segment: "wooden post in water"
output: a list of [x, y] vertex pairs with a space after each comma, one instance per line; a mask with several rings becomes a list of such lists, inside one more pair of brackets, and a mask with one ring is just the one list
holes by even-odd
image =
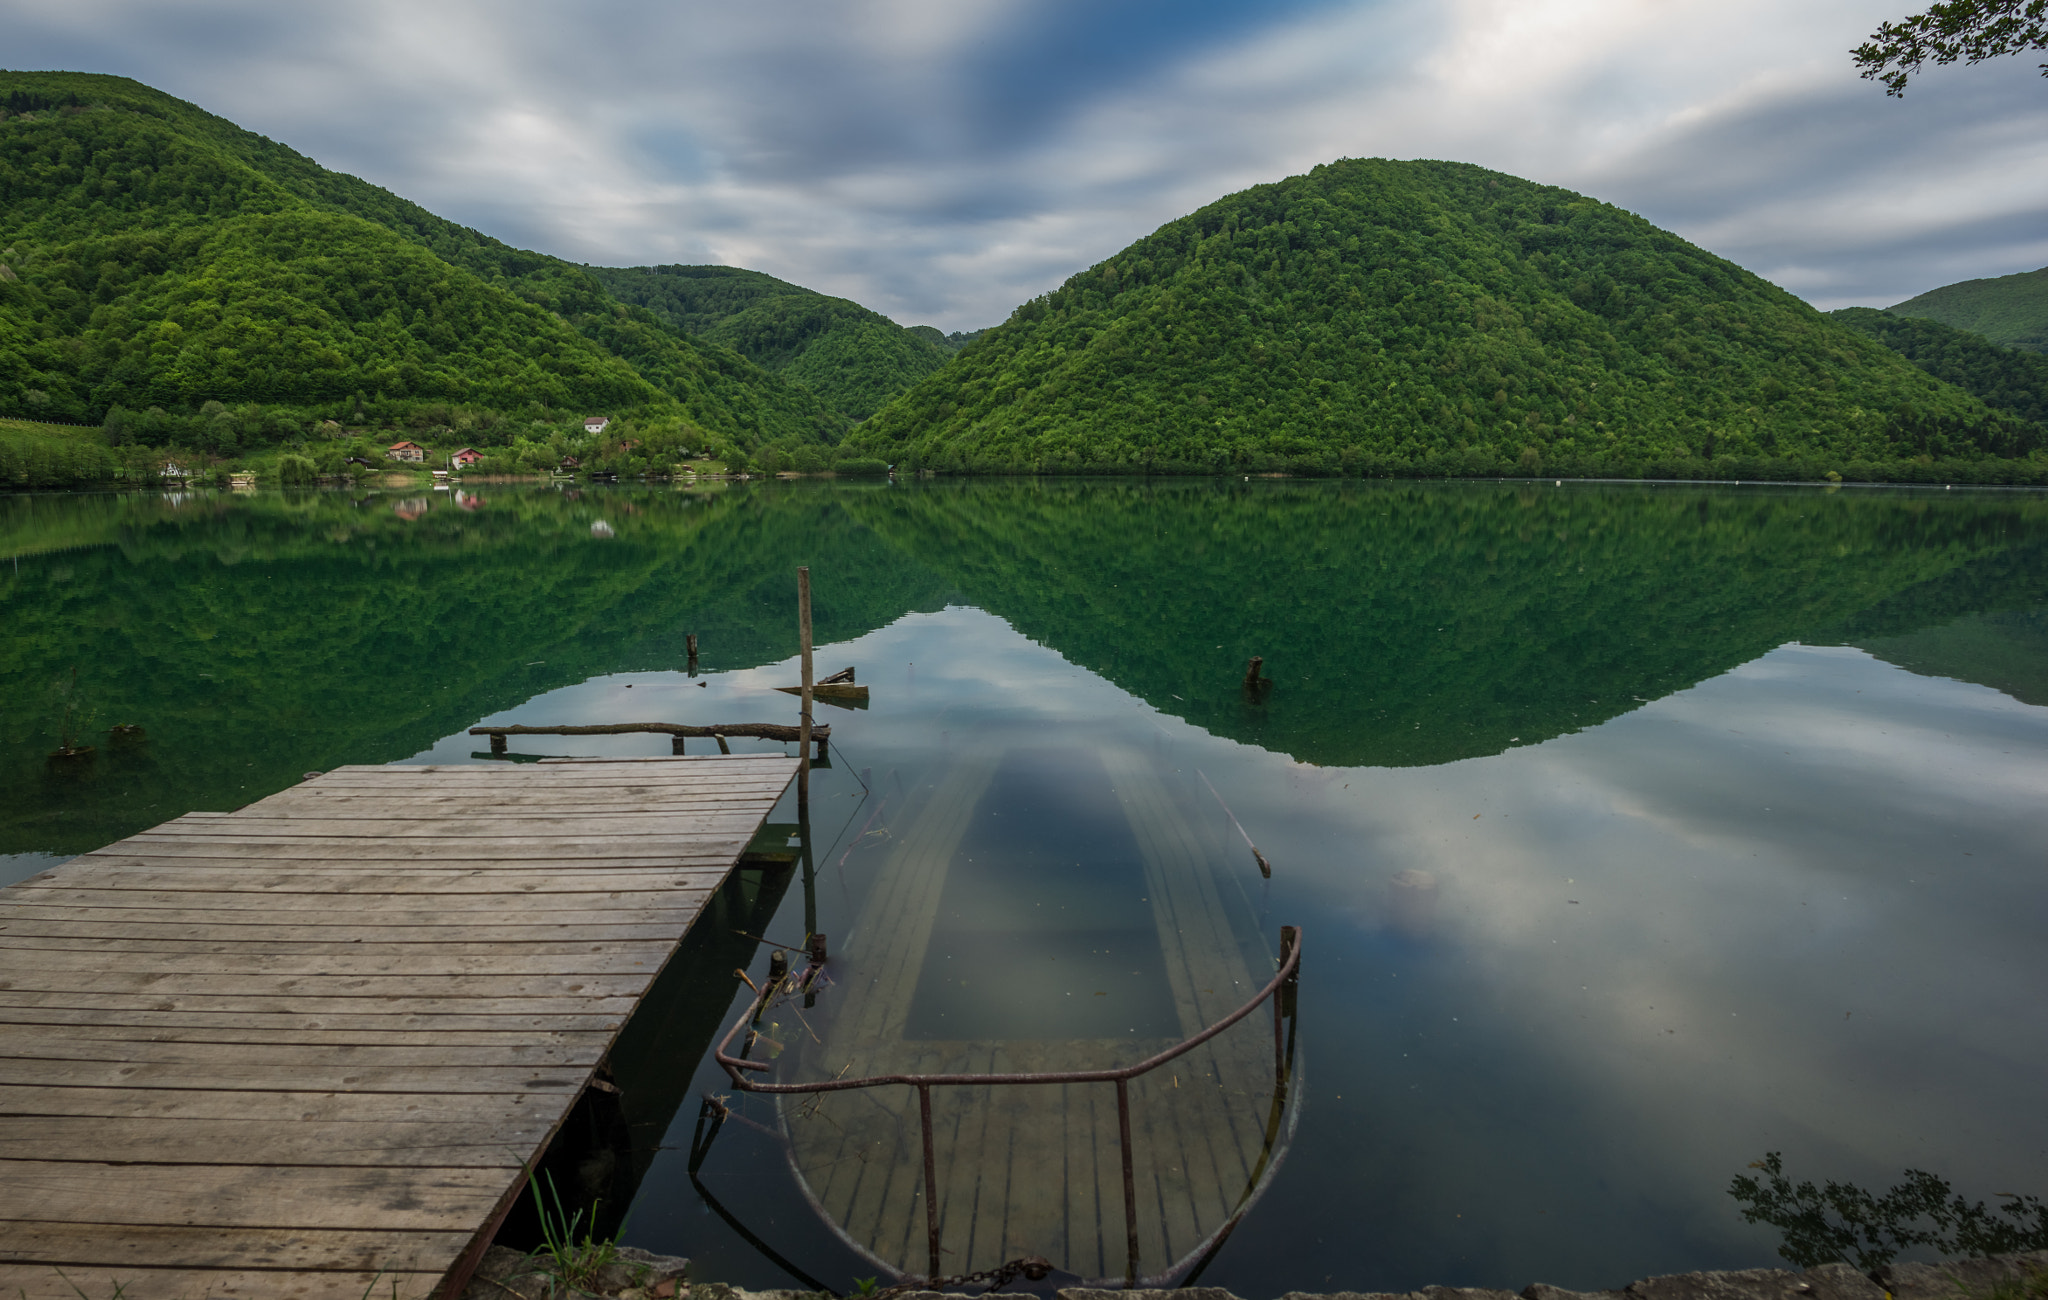
[[686, 633], [686, 647], [687, 659], [692, 665], [699, 659], [698, 636], [694, 633]]
[[810, 574], [807, 566], [797, 568], [801, 668], [799, 766], [798, 777], [799, 818], [807, 820], [813, 720], [813, 657]]
[[1244, 686], [1248, 689], [1257, 690], [1260, 684], [1263, 661], [1262, 656], [1254, 656], [1249, 662], [1244, 679]]

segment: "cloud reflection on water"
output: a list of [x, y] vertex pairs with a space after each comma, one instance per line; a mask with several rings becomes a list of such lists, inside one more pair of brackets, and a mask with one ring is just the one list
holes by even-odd
[[[1742, 1225], [1723, 1189], [1751, 1158], [1781, 1148], [1796, 1173], [1888, 1184], [1908, 1165], [1937, 1170], [1974, 1195], [2039, 1188], [2048, 1125], [2033, 1096], [2048, 1062], [2041, 927], [2048, 900], [2038, 846], [2048, 842], [2048, 713], [1981, 686], [1911, 674], [1853, 648], [1792, 645], [1586, 730], [1487, 757], [1420, 768], [1318, 768], [1210, 734], [1149, 706], [976, 609], [918, 614], [819, 654], [821, 672], [853, 663], [876, 694], [869, 712], [829, 711], [843, 768], [930, 773], [968, 740], [1019, 746], [1061, 741], [1141, 749], [1184, 778], [1205, 770], [1277, 869], [1269, 887], [1238, 862], [1262, 932], [1287, 921], [1307, 927], [1303, 1017], [1308, 1095], [1299, 1141], [1273, 1192], [1203, 1281], [1253, 1294], [1340, 1278], [1384, 1288], [1445, 1284], [1612, 1286], [1651, 1272], [1774, 1263], [1769, 1233]], [[690, 682], [678, 673], [603, 678], [539, 698], [507, 719], [787, 719], [794, 661]], [[826, 891], [824, 929], [843, 934], [857, 902], [857, 878]], [[549, 752], [625, 752], [609, 739]], [[641, 1245], [678, 1246], [651, 1227]]]

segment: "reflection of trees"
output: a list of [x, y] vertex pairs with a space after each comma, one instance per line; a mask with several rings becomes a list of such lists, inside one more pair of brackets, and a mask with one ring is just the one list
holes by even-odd
[[[1004, 480], [888, 489], [797, 486], [720, 493], [497, 491], [475, 512], [442, 498], [410, 523], [393, 515], [390, 497], [345, 494], [15, 497], [0, 501], [0, 784], [0, 851], [84, 850], [194, 808], [238, 807], [315, 769], [401, 757], [533, 695], [606, 672], [682, 666], [684, 632], [701, 635], [707, 670], [753, 666], [795, 653], [791, 570], [813, 566], [819, 639], [843, 640], [954, 599], [977, 605], [1160, 709], [1221, 735], [1322, 764], [1426, 764], [1485, 754], [1587, 726], [1742, 663], [1786, 641], [1895, 636], [1999, 603], [2048, 523], [2048, 504], [2023, 495], [1942, 497], [1693, 488]], [[47, 688], [74, 663], [103, 723], [141, 722], [151, 740], [61, 777], [41, 765], [58, 738]], [[1245, 660], [1260, 653], [1277, 687], [1260, 697], [1239, 690]], [[589, 528], [602, 514], [618, 535], [593, 543]]]
[[[1420, 765], [1481, 755], [1583, 728], [1729, 669], [1791, 639], [1821, 639], [1860, 610], [2043, 532], [2048, 504], [2023, 497], [1911, 497], [1675, 487], [1560, 488], [1479, 484], [1231, 484], [1118, 480], [959, 484], [850, 502], [848, 508], [904, 552], [929, 557], [970, 600], [1157, 707], [1216, 733], [1322, 764]], [[1278, 684], [1261, 702], [1248, 702], [1236, 684], [1255, 653]]]
[[[824, 578], [815, 612], [821, 640], [847, 639], [943, 599], [930, 574], [897, 554], [879, 555], [870, 535], [834, 504], [848, 494], [630, 494], [587, 494], [579, 502], [550, 491], [502, 491], [473, 513], [443, 497], [411, 521], [393, 513], [394, 497], [323, 494], [194, 497], [174, 506], [162, 495], [9, 498], [0, 514], [0, 604], [9, 632], [0, 648], [0, 851], [82, 851], [194, 808], [238, 807], [319, 768], [400, 758], [536, 694], [608, 672], [682, 666], [684, 632], [700, 634], [706, 669], [750, 667], [795, 653], [792, 569], [805, 562]], [[48, 686], [74, 662], [105, 723], [143, 722], [151, 742], [61, 777], [42, 767], [62, 717], [44, 706]], [[617, 535], [598, 543], [589, 528], [602, 514]]]

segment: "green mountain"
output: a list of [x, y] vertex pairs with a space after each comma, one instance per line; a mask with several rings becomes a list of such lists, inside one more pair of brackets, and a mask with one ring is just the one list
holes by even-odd
[[1845, 308], [1830, 313], [1832, 318], [1891, 347], [1930, 375], [1974, 394], [1988, 405], [2036, 423], [2048, 423], [2048, 357], [2001, 346], [1980, 335], [1929, 319], [1866, 308]]
[[598, 411], [677, 416], [744, 446], [836, 438], [846, 422], [812, 394], [719, 347], [690, 339], [654, 313], [615, 301], [584, 267], [515, 249], [134, 81], [90, 74], [0, 72], [0, 413], [98, 423], [110, 408], [190, 410], [208, 402], [286, 408], [299, 421], [321, 415], [391, 419], [426, 404], [572, 416]]
[[[2043, 445], [2044, 431], [1993, 409], [1748, 272], [1624, 211], [1568, 191], [1458, 163], [1348, 160], [1233, 195], [1169, 224], [1018, 311], [851, 435], [846, 446], [906, 463], [970, 470], [1281, 469], [1399, 474], [1664, 473], [1743, 477], [2026, 454]], [[2037, 474], [2048, 461], [1986, 472]]]
[[2036, 353], [2048, 352], [2048, 266], [2031, 272], [1960, 282], [1929, 291], [1887, 309], [1896, 314], [1928, 319], [1984, 336], [1995, 343]]
[[933, 327], [906, 328], [850, 300], [826, 296], [757, 272], [727, 266], [670, 266], [592, 269], [618, 300], [651, 310], [680, 329], [729, 348], [813, 392], [850, 419], [864, 420], [883, 404], [945, 364], [954, 350]]

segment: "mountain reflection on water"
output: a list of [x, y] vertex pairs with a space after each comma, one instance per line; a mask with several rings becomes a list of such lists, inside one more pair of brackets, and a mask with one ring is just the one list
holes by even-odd
[[[1449, 763], [1578, 730], [1709, 678], [1789, 641], [1879, 643], [1915, 672], [1998, 676], [2000, 685], [2040, 700], [2038, 646], [2048, 502], [2028, 493], [1910, 494], [1755, 488], [1169, 481], [993, 481], [903, 486], [764, 485], [721, 492], [499, 490], [461, 500], [331, 493], [0, 497], [0, 730], [0, 852], [79, 852], [193, 808], [235, 807], [336, 763], [390, 761], [537, 693], [602, 674], [680, 666], [683, 632], [701, 635], [706, 671], [750, 667], [794, 653], [787, 575], [800, 562], [814, 568], [819, 641], [847, 640], [915, 612], [964, 603], [987, 611], [1156, 708], [1211, 732], [1321, 766]], [[149, 744], [109, 750], [84, 771], [49, 772], [43, 757], [61, 742], [68, 709], [74, 732], [141, 723]], [[1236, 686], [1248, 657], [1261, 654], [1277, 689], [1251, 701]], [[1967, 635], [1924, 635], [1962, 621]]]
[[[607, 1216], [633, 1244], [693, 1257], [701, 1278], [847, 1288], [871, 1271], [817, 1222], [778, 1151], [740, 1124], [691, 1159], [698, 1096], [732, 1089], [699, 1055], [710, 1027], [737, 1016], [732, 929], [787, 938], [822, 929], [848, 972], [896, 934], [861, 932], [864, 904], [917, 804], [973, 748], [1013, 765], [972, 810], [1019, 865], [947, 882], [923, 962], [975, 966], [973, 985], [926, 990], [919, 1035], [979, 1016], [991, 1036], [1138, 1030], [1150, 958], [1099, 972], [1057, 942], [1073, 906], [1115, 885], [1121, 840], [1093, 767], [1146, 763], [1216, 850], [1232, 930], [1253, 953], [1284, 923], [1303, 925], [1299, 1130], [1270, 1188], [1199, 1281], [1245, 1294], [1448, 1285], [1613, 1287], [1652, 1273], [1774, 1264], [1770, 1232], [1741, 1223], [1726, 1182], [1769, 1149], [1797, 1176], [1887, 1185], [1909, 1166], [1941, 1172], [1971, 1197], [2047, 1192], [2038, 1081], [2048, 1070], [2048, 877], [2048, 498], [2029, 493], [1602, 485], [1002, 481], [587, 491], [484, 487], [481, 500], [345, 494], [0, 497], [0, 851], [18, 874], [192, 809], [231, 809], [337, 763], [472, 761], [475, 722], [787, 721], [795, 644], [792, 568], [812, 567], [822, 670], [857, 665], [873, 707], [836, 713], [832, 766], [814, 777], [812, 879], [734, 895], [722, 935], [704, 926], [615, 1053], [631, 1142]], [[660, 754], [666, 741], [649, 737], [521, 738], [527, 754]], [[67, 711], [100, 757], [71, 772], [47, 767]], [[1275, 864], [1261, 880], [1216, 795]], [[1092, 931], [1128, 935], [1138, 923], [1097, 900]], [[1042, 970], [1088, 976], [1077, 1014]], [[1239, 681], [1256, 653], [1276, 685], [1248, 700]], [[683, 634], [700, 635], [702, 676], [684, 671]], [[149, 739], [114, 747], [105, 728], [130, 721]], [[1015, 985], [980, 998], [982, 973]], [[834, 990], [814, 1010], [828, 1036]]]

